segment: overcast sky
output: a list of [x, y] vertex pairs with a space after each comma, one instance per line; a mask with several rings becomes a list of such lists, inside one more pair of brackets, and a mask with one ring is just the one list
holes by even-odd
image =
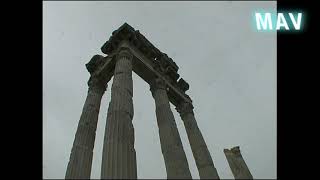
[[[179, 66], [179, 75], [189, 83], [190, 88], [187, 92], [193, 100], [195, 116], [219, 174], [220, 178], [233, 178], [232, 174], [222, 149], [239, 146], [243, 156], [254, 178], [276, 178], [276, 57], [276, 32], [258, 33], [252, 27], [252, 12], [258, 9], [276, 9], [276, 2], [232, 2], [228, 1], [216, 2], [147, 2], [143, 1], [137, 2], [65, 2], [52, 1], [43, 3], [43, 144], [43, 178], [64, 178], [77, 126], [85, 99], [87, 94], [89, 74], [84, 65], [96, 54], [104, 55], [100, 50], [104, 42], [108, 40], [112, 32], [126, 22], [139, 31], [161, 51], [168, 54]], [[133, 72], [133, 89], [134, 113], [133, 122], [135, 130], [135, 147], [137, 154], [138, 178], [166, 178], [165, 165], [161, 151], [155, 112], [154, 100], [149, 89], [149, 85]], [[100, 170], [102, 154], [102, 147], [108, 104], [110, 100], [112, 79], [102, 100], [95, 144], [91, 178], [100, 178]], [[182, 121], [172, 104], [172, 108], [193, 178], [199, 178], [196, 166]]]

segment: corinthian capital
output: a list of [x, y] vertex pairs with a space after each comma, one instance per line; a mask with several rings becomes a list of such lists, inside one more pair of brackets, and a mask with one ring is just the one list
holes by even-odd
[[89, 82], [88, 80], [89, 91], [94, 90], [92, 91], [97, 91], [103, 93], [106, 89], [108, 85], [107, 84], [105, 81], [103, 81], [101, 77], [93, 75], [93, 76], [90, 77]]
[[103, 64], [105, 60], [103, 56], [99, 55], [94, 55], [89, 62], [85, 65], [90, 74], [92, 74], [99, 69], [99, 67]]
[[193, 114], [193, 108], [194, 108], [192, 104], [193, 103], [182, 101], [184, 102], [179, 103], [176, 108], [176, 109], [179, 113], [181, 117], [182, 116], [186, 114], [191, 113]]
[[160, 78], [157, 78], [153, 79], [150, 83], [150, 89], [153, 94], [154, 92], [154, 91], [158, 89], [162, 89], [166, 90], [166, 84], [164, 80]]
[[119, 51], [117, 55], [117, 59], [125, 57], [126, 58], [130, 60], [134, 57], [133, 56], [129, 48], [125, 47], [122, 47]]

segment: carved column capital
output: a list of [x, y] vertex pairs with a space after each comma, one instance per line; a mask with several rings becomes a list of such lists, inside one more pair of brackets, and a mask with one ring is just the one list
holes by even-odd
[[165, 81], [162, 79], [160, 78], [157, 78], [153, 79], [150, 83], [150, 90], [152, 93], [153, 95], [154, 93], [154, 91], [160, 89], [166, 90], [167, 87]]
[[85, 65], [88, 71], [91, 75], [95, 73], [93, 72], [96, 72], [104, 62], [104, 60], [105, 60], [103, 56], [96, 54], [98, 55], [94, 55], [89, 62]]
[[104, 93], [104, 90], [105, 92], [107, 87], [108, 87], [107, 83], [102, 80], [99, 76], [91, 76], [88, 82], [89, 90], [89, 91], [93, 91], [97, 92]]
[[132, 60], [133, 56], [133, 54], [132, 54], [130, 49], [126, 47], [122, 47], [122, 49], [121, 47], [116, 57], [117, 59], [124, 58], [129, 59], [127, 60]]
[[193, 103], [186, 102], [184, 101], [180, 103], [179, 104], [176, 108], [176, 109], [180, 115], [181, 117], [189, 113], [192, 113], [193, 115], [193, 110], [194, 108], [192, 104]]

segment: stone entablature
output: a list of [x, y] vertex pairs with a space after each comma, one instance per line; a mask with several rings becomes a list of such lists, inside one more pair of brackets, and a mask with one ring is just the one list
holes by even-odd
[[162, 52], [154, 46], [137, 30], [136, 30], [126, 23], [118, 29], [114, 31], [108, 41], [102, 46], [101, 51], [108, 55], [114, 53], [121, 44], [121, 42], [126, 41], [131, 45], [137, 49], [146, 57], [152, 62], [152, 67], [167, 79], [172, 85], [178, 89], [184, 94], [189, 88], [189, 84], [182, 78], [179, 79], [180, 75], [178, 73], [179, 68], [175, 62], [165, 53]]

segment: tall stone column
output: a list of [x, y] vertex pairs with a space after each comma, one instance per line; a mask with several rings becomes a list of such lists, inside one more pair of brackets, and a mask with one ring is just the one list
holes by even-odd
[[134, 146], [134, 130], [132, 122], [133, 114], [134, 116], [132, 97], [133, 93], [132, 70], [132, 59], [133, 57], [129, 49], [122, 48], [117, 56], [111, 93], [111, 100], [109, 104], [106, 124], [102, 157], [101, 176], [102, 179], [133, 179], [137, 178], [136, 158], [136, 154]]
[[241, 154], [239, 146], [237, 146], [230, 149], [231, 150], [225, 149], [224, 150], [225, 156], [226, 156], [228, 163], [235, 178], [236, 179], [253, 179], [253, 177], [250, 172]]
[[97, 125], [99, 111], [102, 97], [108, 85], [102, 81], [97, 77], [91, 76], [88, 82], [89, 87], [88, 92], [77, 129], [70, 157], [68, 164], [66, 173], [65, 178], [68, 179], [88, 179], [90, 178], [92, 163], [93, 151]]
[[157, 122], [158, 126], [162, 153], [164, 158], [167, 175], [167, 179], [175, 179], [179, 178], [186, 179], [192, 179], [187, 160], [180, 137], [174, 118], [174, 116], [170, 108], [169, 100], [167, 94], [165, 82], [157, 78], [151, 83], [150, 88], [155, 101]]
[[192, 151], [198, 169], [199, 175], [201, 179], [219, 179], [219, 177], [217, 171], [215, 167], [209, 151], [206, 144], [201, 132], [199, 128], [198, 127], [193, 111], [193, 106], [191, 103], [187, 102], [181, 102], [176, 108], [177, 110], [180, 114], [182, 121], [183, 119], [184, 124]]

